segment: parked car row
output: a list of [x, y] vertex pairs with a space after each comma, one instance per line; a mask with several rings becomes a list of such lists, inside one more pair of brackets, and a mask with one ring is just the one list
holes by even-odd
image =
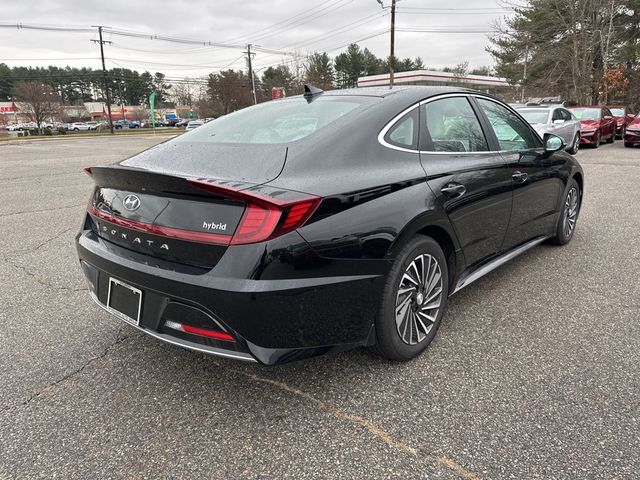
[[[629, 147], [640, 143], [640, 132], [636, 135], [636, 127], [640, 131], [640, 123], [636, 123], [636, 116], [628, 112], [625, 106], [583, 106], [565, 107], [561, 104], [511, 104], [533, 127], [542, 136], [547, 133], [551, 133], [564, 139], [566, 146], [566, 150], [574, 155], [582, 144], [598, 148], [602, 142], [613, 143], [618, 138], [624, 139], [625, 145]], [[631, 134], [627, 136], [627, 131], [632, 124]]]

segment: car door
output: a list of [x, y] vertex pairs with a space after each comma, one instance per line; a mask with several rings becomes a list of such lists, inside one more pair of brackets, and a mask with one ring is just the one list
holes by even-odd
[[566, 119], [563, 114], [562, 109], [557, 108], [553, 110], [552, 117], [552, 122], [554, 126], [553, 130], [550, 132], [560, 137], [564, 140], [567, 145], [571, 145], [573, 141], [573, 133], [571, 125], [567, 123]]
[[510, 249], [542, 235], [549, 236], [554, 230], [560, 206], [560, 198], [563, 191], [562, 168], [568, 159], [562, 155], [552, 155], [545, 151], [539, 138], [526, 123], [505, 107], [492, 99], [477, 97], [476, 101], [491, 128], [493, 134], [500, 147], [501, 154], [507, 164], [513, 185], [513, 206], [508, 229], [504, 242], [503, 249]]
[[616, 126], [616, 121], [611, 112], [608, 108], [602, 108], [602, 121], [604, 125], [603, 132], [603, 137], [607, 138], [611, 136], [615, 136]]
[[512, 180], [505, 161], [497, 151], [492, 151], [475, 109], [467, 95], [458, 94], [426, 100], [420, 107], [420, 157], [427, 176], [428, 184], [449, 218], [462, 248], [467, 266], [479, 263], [499, 253], [507, 229], [512, 203]]

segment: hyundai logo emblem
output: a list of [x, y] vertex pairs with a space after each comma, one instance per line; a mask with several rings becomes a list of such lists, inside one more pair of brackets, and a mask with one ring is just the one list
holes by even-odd
[[135, 195], [131, 194], [127, 196], [126, 196], [123, 201], [123, 206], [126, 210], [130, 211], [134, 211], [138, 209], [140, 207], [141, 203], [140, 198]]

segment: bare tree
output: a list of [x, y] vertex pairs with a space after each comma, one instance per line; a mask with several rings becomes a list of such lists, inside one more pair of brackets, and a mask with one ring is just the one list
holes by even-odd
[[60, 99], [51, 86], [38, 81], [18, 82], [14, 87], [13, 93], [18, 101], [18, 109], [22, 112], [27, 114], [31, 120], [36, 123], [39, 131], [41, 130], [41, 126], [47, 119], [51, 120], [55, 117], [59, 116], [62, 109]]

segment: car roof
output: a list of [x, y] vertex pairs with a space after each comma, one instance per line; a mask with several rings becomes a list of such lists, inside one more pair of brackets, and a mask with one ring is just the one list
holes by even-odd
[[445, 86], [430, 86], [408, 85], [390, 87], [387, 86], [383, 87], [363, 87], [342, 89], [328, 90], [323, 93], [323, 96], [362, 96], [379, 97], [383, 98], [388, 97], [400, 98], [409, 100], [425, 98], [432, 96], [449, 93], [479, 93], [485, 95], [483, 92], [465, 88]]

